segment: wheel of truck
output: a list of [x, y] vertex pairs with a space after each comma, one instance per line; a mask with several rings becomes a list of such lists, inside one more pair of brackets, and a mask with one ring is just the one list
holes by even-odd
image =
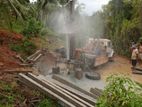
[[114, 61], [113, 57], [109, 57], [108, 60], [110, 62], [114, 62]]
[[114, 53], [112, 57], [108, 57], [108, 61], [110, 62], [114, 62]]
[[100, 80], [101, 78], [100, 74], [95, 72], [91, 73], [93, 72], [87, 72], [86, 74], [85, 72], [85, 77], [92, 80]]

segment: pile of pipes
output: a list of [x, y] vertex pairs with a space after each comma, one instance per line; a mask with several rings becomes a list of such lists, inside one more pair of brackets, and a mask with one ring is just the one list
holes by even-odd
[[57, 75], [53, 75], [51, 79], [47, 78], [46, 77], [41, 75], [37, 76], [31, 73], [25, 74], [20, 73], [19, 76], [19, 81], [34, 89], [36, 89], [42, 92], [51, 98], [55, 100], [59, 103], [64, 107], [95, 107], [96, 102], [98, 97], [101, 95], [101, 91], [100, 90], [92, 89], [91, 88], [90, 92], [89, 92], [65, 80], [59, 76]]

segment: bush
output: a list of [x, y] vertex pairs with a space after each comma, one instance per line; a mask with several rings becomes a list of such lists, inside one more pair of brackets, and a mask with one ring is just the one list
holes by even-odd
[[110, 77], [107, 79], [108, 84], [105, 89], [102, 96], [99, 99], [97, 103], [97, 107], [142, 107], [142, 87], [133, 81], [128, 78], [124, 76], [119, 76], [115, 75]]
[[47, 35], [48, 36], [56, 36], [57, 35], [54, 31], [47, 27], [45, 28], [40, 31], [40, 35], [43, 36]]
[[53, 101], [49, 99], [45, 99], [43, 100], [39, 103], [38, 107], [53, 107]]
[[62, 107], [59, 103], [51, 99], [46, 96], [44, 96], [42, 100], [37, 104], [37, 107]]
[[28, 38], [37, 36], [37, 34], [38, 36], [40, 32], [43, 26], [42, 26], [41, 22], [38, 21], [34, 18], [30, 18], [27, 22], [26, 26], [23, 30], [22, 32], [24, 36], [28, 37]]
[[20, 52], [22, 49], [21, 45], [14, 44], [10, 44], [10, 47], [13, 51]]
[[13, 51], [25, 53], [26, 55], [30, 55], [31, 54], [36, 50], [36, 46], [30, 41], [26, 39], [20, 44], [11, 44], [10, 47]]
[[23, 47], [24, 52], [26, 52], [26, 54], [30, 55], [31, 54], [35, 51], [36, 47], [33, 43], [27, 40], [26, 39], [23, 43], [22, 47]]

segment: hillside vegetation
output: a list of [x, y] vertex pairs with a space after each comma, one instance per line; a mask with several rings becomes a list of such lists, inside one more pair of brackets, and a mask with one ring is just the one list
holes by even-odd
[[115, 50], [118, 54], [124, 55], [126, 56], [130, 56], [130, 52], [129, 48], [130, 48], [132, 42], [137, 43], [141, 41], [142, 39], [142, 13], [141, 15], [142, 7], [142, 0], [110, 0], [109, 4], [104, 6], [102, 16], [104, 17], [105, 33], [105, 37], [106, 37], [112, 40]]

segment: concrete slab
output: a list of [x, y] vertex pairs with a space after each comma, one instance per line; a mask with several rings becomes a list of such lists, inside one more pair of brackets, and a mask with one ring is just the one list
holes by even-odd
[[68, 81], [77, 86], [89, 92], [90, 90], [90, 88], [95, 88], [95, 87], [99, 89], [102, 89], [103, 90], [105, 86], [105, 83], [101, 80], [91, 80], [86, 78], [84, 74], [83, 77], [83, 78], [79, 80], [75, 78], [74, 74], [66, 75], [58, 74], [58, 76], [66, 80], [67, 81]]

